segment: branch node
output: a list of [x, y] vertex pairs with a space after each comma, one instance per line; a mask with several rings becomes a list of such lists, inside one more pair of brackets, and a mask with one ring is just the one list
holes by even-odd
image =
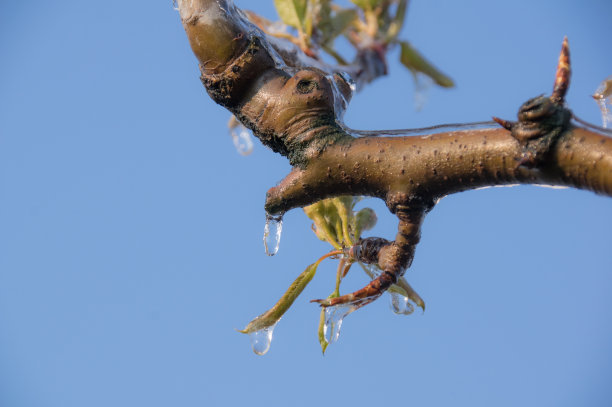
[[511, 134], [519, 143], [523, 151], [519, 164], [531, 168], [535, 167], [539, 164], [547, 159], [548, 154], [558, 139], [565, 131], [568, 127], [571, 116], [571, 111], [556, 103], [549, 98], [544, 96], [539, 96], [525, 102], [520, 108], [518, 114], [519, 121], [511, 126]]

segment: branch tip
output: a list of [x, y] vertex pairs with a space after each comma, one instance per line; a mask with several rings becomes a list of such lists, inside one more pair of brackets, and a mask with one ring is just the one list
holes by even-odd
[[510, 121], [506, 120], [493, 116], [492, 119], [504, 128], [510, 131], [512, 130], [512, 129], [515, 124], [515, 122]]
[[551, 100], [557, 104], [563, 104], [565, 96], [569, 87], [571, 72], [569, 46], [567, 36], [565, 36], [562, 45], [561, 52], [559, 58]]

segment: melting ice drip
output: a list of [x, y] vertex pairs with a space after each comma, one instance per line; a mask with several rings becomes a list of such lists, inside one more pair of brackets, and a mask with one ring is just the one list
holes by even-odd
[[422, 110], [426, 103], [428, 99], [429, 92], [432, 87], [434, 82], [429, 76], [424, 74], [420, 72], [416, 72], [414, 75], [415, 89], [414, 96], [414, 100], [415, 110], [418, 111]]
[[266, 254], [269, 256], [274, 256], [278, 251], [280, 243], [282, 231], [282, 215], [274, 216], [266, 213], [266, 223], [265, 221], [263, 240]]
[[369, 302], [372, 298], [367, 298], [358, 300], [353, 302], [331, 306], [325, 308], [325, 320], [323, 330], [325, 339], [329, 345], [337, 341], [339, 337], [340, 331], [344, 318], [349, 314], [357, 309], [365, 302]]
[[244, 156], [251, 154], [253, 150], [253, 142], [251, 137], [251, 133], [242, 123], [230, 128], [230, 135], [232, 139], [234, 145], [238, 153]]
[[390, 295], [390, 306], [392, 310], [395, 314], [402, 315], [408, 315], [414, 313], [414, 308], [412, 304], [407, 297], [398, 293], [392, 292]]
[[267, 353], [270, 348], [271, 343], [274, 329], [276, 324], [273, 325], [260, 330], [249, 333], [250, 340], [253, 351], [258, 355], [263, 355]]

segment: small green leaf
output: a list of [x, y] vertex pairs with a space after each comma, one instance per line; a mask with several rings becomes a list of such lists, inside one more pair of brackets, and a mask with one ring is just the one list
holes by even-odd
[[318, 238], [321, 240], [329, 242], [334, 248], [341, 249], [340, 240], [336, 229], [336, 225], [339, 220], [335, 207], [329, 208], [328, 200], [323, 200], [303, 208], [303, 209], [306, 214], [314, 223], [314, 231]]
[[372, 229], [377, 223], [377, 218], [376, 214], [373, 209], [369, 208], [362, 208], [355, 216], [355, 238], [358, 239], [361, 237], [361, 232]]
[[390, 42], [395, 40], [401, 29], [404, 23], [407, 5], [408, 5], [408, 0], [399, 0], [396, 11], [395, 15], [391, 21], [390, 20], [389, 26], [387, 31], [386, 42]]
[[339, 234], [341, 230], [342, 236], [342, 241], [344, 246], [348, 247], [353, 245], [351, 234], [349, 229], [351, 224], [353, 220], [353, 209], [355, 201], [353, 196], [340, 196], [342, 197], [332, 198], [331, 201], [335, 207], [338, 214], [340, 221]]
[[401, 49], [400, 62], [409, 69], [414, 72], [420, 72], [430, 77], [437, 85], [444, 87], [453, 87], [454, 83], [452, 79], [444, 74], [428, 61], [415, 49], [407, 42], [403, 41], [401, 43]]
[[351, 2], [360, 8], [364, 10], [372, 9], [379, 5], [383, 0], [351, 0]]
[[272, 326], [277, 323], [286, 311], [288, 310], [295, 300], [298, 297], [314, 276], [319, 263], [318, 262], [308, 266], [294, 281], [276, 304], [270, 309], [252, 320], [243, 330], [239, 330], [239, 332], [247, 334]]
[[279, 16], [284, 23], [304, 32], [304, 24], [306, 15], [308, 0], [274, 0], [275, 7]]
[[325, 308], [322, 308], [321, 311], [320, 315], [320, 319], [318, 329], [318, 338], [320, 345], [322, 349], [322, 353], [325, 354], [326, 349], [329, 344], [325, 338], [324, 326], [325, 324]]
[[336, 12], [331, 18], [327, 30], [323, 32], [324, 38], [324, 43], [330, 43], [337, 37], [345, 32], [353, 23], [358, 17], [358, 12], [354, 9], [343, 9]]

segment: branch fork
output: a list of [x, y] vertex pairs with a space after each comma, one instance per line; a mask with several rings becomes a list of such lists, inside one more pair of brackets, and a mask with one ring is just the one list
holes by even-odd
[[[228, 0], [179, 0], [181, 17], [193, 50], [200, 63], [203, 81], [213, 100], [227, 108], [267, 146], [290, 159], [293, 169], [285, 179], [267, 192], [265, 208], [268, 213], [277, 214], [331, 197], [346, 195], [365, 195], [383, 199], [400, 220], [394, 242], [362, 240], [360, 245], [368, 260], [375, 261], [384, 272], [363, 288], [351, 294], [318, 302], [324, 307], [379, 296], [401, 277], [412, 261], [424, 217], [441, 197], [454, 193], [487, 186], [522, 183], [531, 183], [577, 187], [612, 196], [612, 139], [590, 128], [577, 127], [570, 122], [571, 112], [563, 105], [571, 71], [567, 38], [563, 43], [552, 94], [531, 99], [520, 108], [517, 122], [493, 118], [502, 126], [488, 129], [460, 128], [425, 136], [355, 138], [347, 132], [341, 122], [342, 112], [350, 98], [351, 88], [336, 67], [324, 66], [304, 57], [288, 58]], [[382, 60], [378, 54], [373, 60]]]

